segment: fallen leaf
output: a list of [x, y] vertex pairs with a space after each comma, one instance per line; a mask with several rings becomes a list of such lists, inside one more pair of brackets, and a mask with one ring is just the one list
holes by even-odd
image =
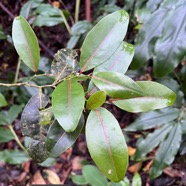
[[142, 163], [143, 162], [138, 162], [138, 163], [131, 165], [128, 169], [128, 170], [130, 173], [134, 173], [138, 172], [141, 167]]
[[47, 169], [43, 171], [47, 176], [48, 181], [52, 184], [60, 184], [61, 183], [60, 180], [59, 176], [54, 172], [51, 170], [47, 170]]
[[128, 152], [129, 156], [131, 156], [135, 154], [136, 150], [136, 149], [130, 146], [128, 146]]
[[40, 171], [38, 171], [34, 174], [32, 184], [46, 184], [46, 183], [41, 174]]
[[145, 171], [146, 172], [147, 170], [148, 172], [153, 162], [153, 160], [152, 160], [150, 161], [149, 161], [147, 165], [144, 167], [143, 171]]

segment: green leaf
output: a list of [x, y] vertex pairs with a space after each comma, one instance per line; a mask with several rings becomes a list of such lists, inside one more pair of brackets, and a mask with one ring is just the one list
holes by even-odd
[[137, 83], [136, 83], [130, 78], [120, 73], [114, 72], [98, 72], [100, 73], [96, 73], [92, 78], [93, 83], [101, 90], [105, 92], [108, 95], [114, 98], [129, 98], [138, 96], [142, 95], [143, 91]]
[[0, 161], [10, 164], [17, 165], [15, 164], [20, 164], [29, 160], [29, 158], [27, 154], [22, 151], [16, 150], [3, 150], [5, 151], [0, 151]]
[[43, 115], [39, 113], [46, 107], [49, 102], [49, 98], [46, 95], [42, 94], [37, 94], [32, 97], [31, 98], [25, 107], [22, 113], [21, 122], [21, 128], [23, 135], [30, 137], [31, 137], [31, 139], [28, 145], [27, 149], [30, 156], [36, 161], [40, 163], [47, 159], [49, 156], [49, 152], [47, 151], [45, 143], [46, 139], [46, 134], [48, 129], [48, 125], [40, 125], [40, 122]]
[[106, 95], [104, 91], [99, 91], [90, 96], [87, 102], [86, 107], [87, 109], [91, 110], [96, 109], [102, 105], [105, 101], [106, 99]]
[[144, 130], [157, 127], [162, 125], [163, 124], [169, 123], [169, 122], [174, 120], [179, 117], [180, 111], [179, 109], [171, 107], [163, 109], [160, 110], [154, 111], [153, 111], [146, 113], [141, 113], [137, 119], [127, 127], [126, 126], [125, 131], [135, 131]]
[[95, 66], [94, 73], [95, 75], [95, 72], [99, 72], [110, 71], [118, 72], [124, 74], [127, 70], [131, 62], [134, 55], [134, 49], [133, 45], [129, 44], [126, 42], [122, 42], [118, 48], [110, 58], [100, 65], [96, 67]]
[[117, 121], [113, 115], [110, 112], [103, 108], [98, 108], [100, 109], [92, 110], [90, 113], [87, 120], [86, 127], [86, 135], [87, 143], [90, 154], [92, 158], [95, 162], [99, 169], [103, 172], [106, 177], [112, 181], [117, 182], [121, 181], [123, 178], [125, 174], [128, 163], [128, 152], [124, 137], [119, 125]]
[[139, 81], [138, 80], [137, 85], [139, 85], [143, 91], [143, 95], [139, 96], [137, 96], [134, 98], [125, 99], [123, 100], [113, 101], [114, 104], [120, 108], [129, 112], [145, 112], [157, 109], [160, 109], [169, 106], [173, 104], [176, 98], [176, 94], [173, 91], [166, 87], [158, 83], [150, 81]]
[[23, 105], [13, 105], [9, 110], [7, 114], [7, 119], [6, 119], [8, 122], [8, 124], [12, 124], [21, 112], [23, 108]]
[[71, 33], [72, 35], [70, 39], [67, 44], [67, 48], [74, 48], [78, 43], [78, 42], [83, 34], [87, 34], [85, 33], [87, 32], [92, 28], [92, 24], [88, 21], [78, 21], [77, 23], [73, 24], [73, 26], [71, 28]]
[[171, 130], [172, 129], [172, 125], [168, 123], [169, 124], [166, 124], [160, 128], [155, 130], [153, 133], [149, 133], [145, 139], [139, 139], [137, 143], [137, 150], [135, 154], [134, 159], [138, 161], [143, 159], [146, 155], [147, 153], [151, 152], [154, 148], [158, 146], [160, 142], [164, 139]]
[[33, 26], [37, 26], [40, 27], [44, 26], [51, 27], [59, 24], [64, 22], [62, 17], [51, 17], [42, 15], [38, 15], [33, 23]]
[[68, 132], [64, 131], [64, 130], [58, 122], [56, 121], [51, 125], [48, 131], [46, 143], [47, 150], [50, 152], [50, 156], [54, 157], [58, 157], [60, 155], [70, 147], [76, 140], [81, 132], [84, 125], [84, 119], [83, 115], [82, 115], [77, 127], [73, 132]]
[[40, 57], [40, 53], [38, 41], [34, 32], [24, 17], [20, 16], [19, 16], [15, 18], [13, 22], [12, 34], [12, 38], [14, 43], [15, 48], [18, 54], [23, 61], [29, 68], [35, 72], [37, 71], [39, 64]]
[[155, 48], [154, 69], [154, 73], [158, 76], [163, 76], [173, 71], [176, 66], [177, 68], [177, 66], [186, 54], [186, 29], [185, 31], [186, 24], [186, 20], [185, 22], [186, 17], [186, 13], [185, 11], [186, 7], [185, 3], [174, 5], [175, 8], [170, 10], [167, 18], [164, 24], [164, 28], [161, 36], [156, 43]]
[[92, 185], [93, 186], [106, 186], [107, 184], [107, 180], [105, 176], [94, 166], [90, 165], [85, 165], [84, 167], [83, 165], [82, 172], [84, 177], [88, 184]]
[[65, 78], [67, 76], [71, 74], [76, 73], [79, 71], [79, 65], [76, 58], [77, 56], [77, 52], [75, 50], [67, 49], [60, 49], [62, 50], [58, 50], [58, 52], [54, 55], [54, 59], [51, 66], [51, 71], [52, 75], [56, 78], [56, 81], [58, 81]]
[[73, 183], [77, 184], [78, 185], [82, 185], [80, 186], [85, 185], [89, 183], [85, 180], [84, 176], [79, 175], [75, 175], [75, 177], [73, 174], [72, 179]]
[[171, 131], [165, 140], [161, 142], [157, 152], [156, 153], [155, 158], [151, 167], [150, 171], [150, 175], [151, 179], [158, 177], [162, 172], [164, 168], [165, 168], [171, 164], [173, 162], [174, 158], [178, 151], [181, 143], [181, 137], [182, 135], [181, 130], [181, 126], [179, 123], [175, 123]]
[[50, 158], [48, 158], [43, 162], [39, 164], [40, 166], [45, 167], [50, 167], [55, 165], [56, 163], [56, 159], [54, 158], [48, 157]]
[[135, 174], [132, 180], [132, 186], [142, 186], [142, 181], [140, 176], [139, 173], [135, 173]]
[[22, 7], [20, 13], [20, 15], [26, 18], [27, 19], [28, 19], [32, 9], [33, 9], [39, 6], [43, 1], [44, 0], [30, 0], [26, 2]]
[[2, 127], [0, 127], [0, 143], [4, 143], [9, 141], [13, 139], [14, 139], [14, 137], [9, 129]]
[[37, 7], [35, 11], [34, 10], [34, 14], [37, 14], [42, 15], [47, 17], [48, 16], [60, 16], [60, 10], [57, 8], [56, 8], [53, 6], [49, 4], [45, 4], [43, 3], [38, 6]]
[[82, 46], [82, 50], [81, 54], [80, 59], [81, 72], [83, 72], [93, 68], [99, 65], [104, 62], [109, 58], [112, 56], [112, 55], [120, 45], [122, 42], [127, 30], [129, 19], [128, 13], [124, 10], [119, 10], [105, 17], [95, 25], [92, 29], [87, 35]]
[[8, 104], [4, 96], [0, 93], [0, 107], [3, 107], [8, 105]]
[[153, 56], [153, 52], [152, 50], [154, 46], [156, 40], [161, 34], [164, 26], [166, 15], [167, 17], [168, 11], [163, 8], [161, 8], [156, 11], [149, 17], [147, 21], [145, 21], [142, 27], [139, 32], [135, 46], [135, 53], [134, 58], [131, 64], [131, 67], [134, 68], [138, 68], [142, 66], [145, 62]]
[[65, 131], [70, 132], [74, 131], [75, 130], [77, 126], [83, 110], [85, 101], [83, 88], [79, 83], [74, 80], [68, 79], [70, 80], [66, 80], [58, 85], [54, 91], [52, 95], [52, 107], [55, 118], [56, 118]]

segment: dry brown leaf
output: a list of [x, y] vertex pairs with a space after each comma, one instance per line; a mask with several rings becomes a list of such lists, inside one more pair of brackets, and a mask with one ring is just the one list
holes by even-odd
[[40, 171], [37, 171], [34, 175], [33, 177], [32, 184], [46, 184], [46, 183], [41, 174]]
[[152, 160], [149, 162], [148, 163], [144, 168], [144, 169], [142, 170], [146, 172], [147, 170], [148, 172], [153, 162], [153, 160]]
[[131, 156], [135, 154], [136, 150], [136, 149], [130, 146], [128, 146], [128, 152], [129, 156]]
[[49, 170], [45, 169], [47, 170], [42, 171], [47, 174], [47, 178], [50, 183], [53, 184], [60, 184], [61, 183], [60, 180], [59, 176], [54, 172], [51, 170]]
[[137, 163], [132, 165], [128, 168], [128, 170], [130, 173], [134, 173], [138, 172], [141, 167], [142, 163], [140, 162]]

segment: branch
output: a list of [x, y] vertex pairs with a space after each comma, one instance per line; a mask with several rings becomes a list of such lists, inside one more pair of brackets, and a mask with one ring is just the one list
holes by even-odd
[[1, 3], [3, 2], [0, 2], [0, 6], [13, 20], [15, 16]]
[[25, 86], [37, 88], [41, 89], [42, 88], [51, 87], [55, 87], [55, 84], [54, 83], [49, 85], [37, 86], [39, 85], [30, 84], [27, 82], [22, 82], [24, 83], [20, 83], [10, 84], [0, 83], [0, 86], [10, 87], [17, 86], [17, 87], [21, 86]]

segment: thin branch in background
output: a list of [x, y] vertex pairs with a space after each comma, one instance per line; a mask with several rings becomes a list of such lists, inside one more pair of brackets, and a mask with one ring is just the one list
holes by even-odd
[[18, 79], [19, 72], [21, 63], [21, 59], [19, 57], [17, 66], [16, 71], [16, 72], [14, 80], [14, 84], [17, 83]]
[[51, 57], [53, 58], [54, 57], [54, 53], [47, 48], [43, 42], [38, 39], [39, 44], [50, 56]]
[[86, 8], [85, 12], [86, 10], [86, 19], [87, 21], [91, 21], [91, 5], [90, 0], [85, 0]]
[[0, 2], [0, 6], [13, 20], [15, 16], [4, 6], [2, 2]]
[[79, 12], [80, 4], [80, 0], [76, 0], [75, 14], [75, 23], [78, 22], [79, 18]]
[[65, 16], [64, 15], [63, 11], [60, 10], [61, 17], [62, 17], [67, 30], [71, 36], [71, 30], [69, 25], [67, 21]]
[[[65, 10], [69, 12], [69, 11], [65, 4], [64, 4], [62, 0], [59, 0], [59, 1], [64, 8]], [[74, 20], [72, 16], [71, 17], [71, 13], [69, 17], [72, 24], [73, 25], [74, 24]]]

